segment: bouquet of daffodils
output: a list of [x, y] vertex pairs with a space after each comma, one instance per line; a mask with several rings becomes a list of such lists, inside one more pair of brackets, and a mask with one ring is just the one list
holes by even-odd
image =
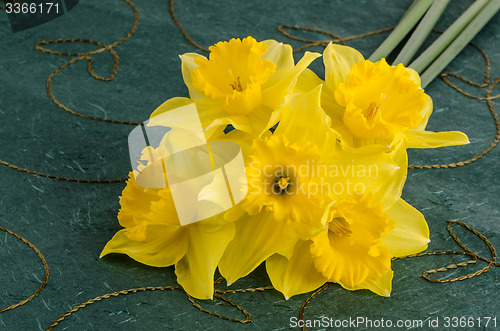
[[[106, 245], [101, 256], [113, 253], [121, 253], [149, 266], [164, 267], [174, 265], [178, 283], [192, 296], [201, 299], [213, 298], [215, 269], [231, 284], [250, 273], [264, 261], [272, 286], [287, 298], [314, 290], [327, 282], [334, 282], [349, 290], [367, 289], [381, 296], [390, 296], [392, 278], [391, 259], [426, 250], [429, 240], [428, 226], [421, 213], [402, 199], [401, 194], [407, 173], [407, 148], [434, 148], [468, 143], [468, 137], [460, 132], [432, 132], [425, 129], [432, 110], [432, 99], [422, 90], [419, 74], [403, 65], [391, 66], [383, 59], [372, 63], [351, 47], [328, 44], [323, 54], [308, 52], [295, 65], [291, 46], [272, 40], [259, 42], [251, 37], [218, 43], [211, 47], [209, 58], [194, 53], [182, 54], [182, 72], [190, 97], [169, 99], [157, 109], [143, 128], [165, 128], [160, 139], [139, 150], [138, 162], [122, 194], [118, 219], [123, 228]], [[307, 66], [321, 56], [323, 60], [326, 75], [323, 81]]]

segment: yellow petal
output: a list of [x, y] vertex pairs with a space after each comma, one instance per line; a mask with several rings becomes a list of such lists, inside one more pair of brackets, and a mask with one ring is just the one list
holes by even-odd
[[194, 103], [194, 101], [188, 98], [182, 97], [175, 97], [166, 101], [159, 106], [150, 116], [150, 118], [152, 118], [162, 114], [173, 109], [186, 106], [190, 104]]
[[242, 151], [242, 156], [247, 157], [250, 153], [250, 149], [253, 141], [252, 139], [252, 135], [248, 133], [241, 130], [232, 130], [225, 134], [223, 130], [217, 130], [211, 137], [211, 141], [230, 141], [238, 144]]
[[[246, 117], [236, 116], [220, 119], [228, 114], [217, 102], [206, 98], [201, 102], [196, 102], [196, 109], [200, 119], [200, 121], [204, 130], [206, 139], [210, 139], [220, 125], [224, 128], [229, 124], [232, 124], [236, 129], [246, 131], [251, 131]], [[150, 125], [161, 125], [169, 127], [168, 123], [159, 122], [154, 118], [174, 109], [182, 107], [195, 103], [192, 99], [181, 97], [175, 97], [166, 101], [157, 108], [150, 116]]]
[[392, 286], [393, 271], [390, 269], [381, 276], [382, 277], [376, 278], [368, 278], [362, 283], [354, 287], [350, 288], [341, 283], [340, 285], [349, 290], [367, 289], [381, 296], [389, 297], [391, 292]]
[[421, 131], [425, 130], [426, 127], [433, 110], [433, 102], [431, 97], [427, 95], [427, 102], [425, 106], [420, 113], [422, 117], [422, 121], [416, 126], [411, 130]]
[[356, 50], [350, 47], [338, 45], [331, 43], [326, 47], [323, 55], [323, 59], [325, 68], [325, 81], [330, 90], [334, 92], [339, 84], [345, 81], [353, 65], [358, 62], [364, 60], [363, 56]]
[[298, 76], [297, 82], [295, 86], [294, 93], [306, 93], [310, 91], [314, 88], [324, 83], [313, 71], [307, 68]]
[[156, 267], [164, 267], [172, 265], [178, 262], [186, 253], [188, 242], [187, 234], [184, 228], [167, 224], [148, 224], [144, 229], [145, 239], [138, 241], [130, 239], [128, 233], [135, 228], [121, 230], [107, 243], [101, 254], [101, 257], [111, 253], [118, 253], [125, 254], [137, 261], [144, 264]]
[[[321, 104], [324, 110], [332, 119], [337, 121], [341, 123], [345, 126], [343, 123], [343, 120], [345, 109], [346, 108], [341, 106], [336, 102], [333, 91], [327, 86], [329, 85], [324, 85], [322, 89]], [[337, 129], [337, 126], [334, 127]]]
[[377, 190], [379, 202], [382, 204], [385, 210], [399, 200], [407, 177], [408, 159], [405, 144], [400, 142], [390, 154], [390, 156], [399, 169], [395, 169], [391, 177], [384, 181], [381, 181], [381, 186]]
[[269, 47], [266, 43], [258, 42], [252, 37], [241, 39], [232, 39], [228, 42], [220, 42], [210, 48], [210, 58], [196, 57], [193, 61], [200, 66], [191, 72], [192, 84], [195, 89], [203, 93], [205, 97], [219, 102], [228, 113], [236, 115], [247, 115], [257, 107], [261, 105], [262, 87], [276, 70], [276, 64], [269, 60], [263, 58]]
[[189, 295], [199, 299], [212, 299], [214, 289], [213, 285], [215, 269], [227, 245], [234, 236], [234, 223], [228, 223], [214, 231], [211, 227], [206, 226], [201, 222], [189, 226], [188, 233], [188, 247], [186, 255], [177, 263], [175, 272], [177, 276], [177, 281]]
[[439, 132], [423, 131], [410, 130], [405, 133], [405, 141], [407, 148], [434, 148], [448, 146], [452, 146], [468, 144], [469, 140], [466, 134], [458, 131]]
[[293, 69], [294, 65], [293, 53], [292, 46], [278, 42], [274, 40], [266, 40], [261, 42], [265, 44], [269, 47], [267, 51], [262, 57], [262, 59], [269, 60], [276, 64], [276, 71], [274, 75], [271, 75], [266, 83], [271, 85], [284, 76], [288, 71]]
[[286, 75], [281, 76], [279, 80], [270, 80], [263, 86], [262, 99], [263, 104], [274, 110], [283, 103], [283, 98], [288, 94], [292, 93], [298, 77], [307, 67], [313, 60], [321, 56], [322, 55], [318, 53], [306, 52], [302, 58], [293, 69], [289, 70]]
[[195, 63], [195, 59], [199, 57], [206, 59], [205, 57], [199, 54], [193, 53], [187, 53], [180, 56], [182, 63], [182, 73], [184, 82], [188, 88], [191, 99], [198, 101], [204, 101], [206, 98], [204, 94], [194, 88], [192, 83], [192, 79], [191, 72], [197, 68], [198, 64]]
[[383, 234], [381, 238], [382, 243], [387, 247], [393, 256], [398, 257], [420, 252], [426, 249], [430, 240], [429, 239], [429, 229], [423, 215], [416, 209], [402, 199], [401, 199], [388, 210], [388, 217], [396, 222], [396, 227], [386, 234]]
[[262, 212], [254, 216], [245, 216], [235, 223], [236, 227], [236, 231], [234, 239], [230, 242], [220, 261], [219, 266], [220, 273], [224, 276], [230, 285], [240, 278], [246, 276], [270, 256], [281, 250], [293, 245], [296, 239], [289, 231], [284, 223], [275, 221], [270, 212]]
[[405, 67], [406, 70], [409, 74], [410, 72], [410, 79], [411, 79], [419, 85], [417, 86], [421, 86], [421, 80], [419, 75], [414, 69], [407, 67]]
[[329, 164], [327, 176], [324, 180], [329, 184], [329, 192], [334, 200], [341, 199], [349, 194], [371, 192], [377, 192], [388, 196], [381, 196], [380, 198], [384, 204], [395, 196], [396, 198], [400, 192], [401, 184], [406, 176], [406, 169], [395, 163], [390, 154], [380, 150], [379, 146], [368, 146], [351, 151], [338, 151], [331, 153], [325, 161], [325, 163]]
[[266, 262], [266, 269], [274, 288], [284, 294], [285, 298], [288, 299], [295, 295], [312, 291], [328, 281], [315, 269], [312, 257], [309, 250], [310, 241], [299, 240], [295, 246], [293, 254], [290, 259], [278, 254], [272, 255]]
[[231, 125], [237, 130], [243, 131], [248, 133], [252, 133], [252, 129], [251, 124], [247, 116], [235, 115], [224, 116], [220, 114], [218, 116], [214, 116], [212, 122], [208, 125], [206, 129], [210, 132], [215, 132], [211, 130], [221, 127], [225, 128], [227, 125]]
[[331, 120], [322, 109], [320, 104], [321, 88], [321, 84], [307, 93], [301, 94], [297, 93], [292, 95], [287, 98], [285, 107], [282, 110], [280, 123], [275, 131], [275, 135], [282, 134], [286, 136], [291, 143], [303, 141], [308, 141], [318, 146], [321, 154], [323, 148], [327, 147], [331, 150], [336, 144], [336, 134], [331, 128]]
[[121, 208], [118, 214], [118, 219], [121, 226], [126, 227], [132, 227], [136, 225], [134, 218], [136, 216], [144, 215], [148, 213], [152, 201], [155, 201], [161, 199], [158, 195], [159, 189], [147, 189], [136, 184], [133, 173], [130, 173], [126, 186], [123, 191], [120, 201]]

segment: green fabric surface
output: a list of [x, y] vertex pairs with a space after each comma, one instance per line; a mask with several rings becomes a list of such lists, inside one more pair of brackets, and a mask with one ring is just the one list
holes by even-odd
[[[6, 14], [0, 11], [0, 159], [24, 168], [54, 175], [90, 179], [112, 179], [126, 177], [130, 168], [127, 137], [133, 126], [98, 122], [68, 114], [48, 98], [45, 84], [50, 73], [71, 58], [45, 54], [34, 49], [35, 42], [59, 38], [84, 38], [111, 44], [127, 33], [133, 22], [133, 13], [125, 1], [81, 1], [68, 13], [47, 23], [13, 34]], [[102, 248], [120, 228], [116, 218], [119, 198], [125, 184], [79, 184], [44, 178], [0, 166], [0, 225], [20, 234], [40, 249], [51, 268], [47, 288], [29, 303], [0, 315], [0, 330], [43, 330], [71, 307], [97, 296], [134, 287], [177, 285], [173, 268], [155, 268], [142, 265], [125, 256], [115, 255], [99, 259]], [[167, 0], [136, 0], [140, 18], [138, 30], [130, 39], [115, 48], [120, 58], [116, 79], [110, 82], [97, 81], [88, 74], [84, 60], [71, 66], [53, 78], [53, 93], [63, 104], [84, 114], [118, 120], [144, 121], [155, 108], [171, 97], [188, 95], [181, 76], [179, 53], [200, 52], [185, 40], [169, 16]], [[297, 25], [325, 30], [344, 37], [395, 26], [411, 2], [386, 0], [238, 1], [178, 1], [174, 5], [180, 22], [196, 42], [207, 47], [221, 40], [251, 35], [259, 40], [274, 39], [299, 47], [305, 44], [287, 38], [276, 30], [279, 24]], [[317, 319], [325, 316], [340, 320], [365, 316], [373, 320], [422, 320], [426, 330], [428, 321], [438, 318], [444, 330], [444, 317], [470, 317], [479, 318], [497, 316], [497, 328], [500, 324], [498, 296], [499, 271], [496, 266], [486, 273], [468, 280], [445, 284], [429, 283], [419, 276], [426, 270], [464, 261], [465, 257], [451, 256], [423, 257], [393, 262], [394, 277], [391, 298], [379, 297], [368, 291], [351, 292], [334, 285], [314, 299], [306, 310], [306, 319]], [[287, 300], [276, 290], [225, 295], [250, 312], [254, 323], [238, 324], [207, 315], [193, 307], [181, 291], [137, 293], [105, 300], [85, 308], [61, 323], [59, 329], [82, 330], [258, 329], [279, 330], [290, 328], [290, 317], [297, 317], [300, 307], [309, 294], [299, 295]], [[428, 251], [460, 250], [446, 230], [446, 221], [457, 219], [475, 228], [500, 249], [500, 192], [500, 149], [495, 149], [471, 165], [450, 169], [409, 170], [403, 197], [424, 214], [432, 233]], [[427, 129], [436, 131], [459, 130], [469, 135], [471, 145], [430, 150], [409, 150], [410, 164], [442, 164], [468, 159], [490, 145], [495, 135], [495, 126], [485, 102], [464, 96], [437, 79], [425, 89], [434, 101], [434, 110]], [[16, 303], [36, 291], [43, 277], [43, 269], [37, 256], [29, 247], [5, 232], [0, 232], [0, 308]], [[492, 62], [492, 80], [500, 75], [500, 17], [498, 13], [473, 41], [485, 50]], [[484, 60], [477, 50], [469, 46], [445, 69], [481, 83], [485, 70]], [[443, 30], [471, 4], [471, 0], [454, 0], [436, 27]], [[261, 265], [255, 272], [233, 284], [232, 289], [271, 285]], [[490, 258], [488, 248], [470, 232], [455, 227], [458, 237], [477, 254]], [[388, 35], [382, 34], [349, 42], [367, 58]], [[245, 318], [238, 310], [217, 300], [199, 301], [204, 308], [236, 318]], [[108, 76], [112, 66], [112, 56], [104, 52], [93, 56], [97, 74]], [[482, 261], [432, 278], [464, 276], [487, 265]], [[93, 45], [61, 44], [47, 48], [67, 52], [94, 50]], [[457, 83], [472, 95], [484, 96], [485, 89]], [[324, 35], [292, 31], [297, 36], [326, 39]], [[323, 76], [322, 62], [319, 58], [310, 67]], [[491, 102], [500, 110], [500, 98]], [[322, 47], [311, 49], [322, 53]], [[497, 87], [492, 94], [500, 93]]]

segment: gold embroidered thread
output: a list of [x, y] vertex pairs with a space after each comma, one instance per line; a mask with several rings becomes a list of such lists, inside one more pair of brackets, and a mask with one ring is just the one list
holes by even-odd
[[0, 308], [0, 313], [16, 308], [30, 301], [43, 291], [48, 282], [49, 274], [49, 267], [44, 257], [37, 247], [30, 242], [26, 239], [19, 235], [5, 228], [0, 226], [0, 230], [5, 232], [11, 235], [20, 240], [26, 244], [33, 249], [40, 259], [42, 263], [45, 272], [43, 280], [38, 290], [27, 298], [17, 303], [5, 308]]

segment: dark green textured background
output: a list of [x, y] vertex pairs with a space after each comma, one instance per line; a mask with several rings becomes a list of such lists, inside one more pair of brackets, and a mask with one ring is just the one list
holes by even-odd
[[[11, 32], [6, 14], [0, 13], [0, 159], [34, 170], [62, 176], [92, 179], [124, 178], [130, 169], [126, 137], [133, 126], [102, 123], [70, 115], [52, 103], [46, 92], [45, 83], [49, 73], [69, 59], [41, 53], [33, 48], [36, 41], [60, 38], [87, 38], [110, 44], [125, 34], [132, 24], [133, 14], [124, 1], [82, 1], [69, 13], [46, 24], [18, 33]], [[48, 287], [29, 304], [0, 314], [0, 330], [43, 330], [69, 308], [101, 294], [141, 286], [176, 285], [173, 268], [150, 268], [123, 256], [97, 257], [105, 244], [120, 227], [116, 219], [123, 184], [76, 184], [37, 177], [0, 166], [0, 225], [26, 237], [43, 252], [51, 269]], [[138, 31], [130, 40], [115, 48], [121, 58], [116, 80], [109, 82], [96, 81], [87, 72], [83, 61], [66, 69], [54, 79], [53, 91], [62, 103], [85, 114], [119, 120], [143, 121], [162, 102], [174, 96], [188, 96], [181, 75], [179, 53], [198, 51], [184, 39], [170, 19], [167, 0], [136, 0], [141, 16]], [[275, 29], [280, 24], [299, 25], [326, 30], [345, 37], [395, 25], [411, 1], [314, 0], [310, 1], [178, 1], [176, 7], [178, 18], [196, 41], [205, 46], [234, 37], [253, 36], [259, 40], [272, 38], [299, 47], [301, 43], [289, 40]], [[463, 261], [464, 256], [421, 257], [394, 262], [393, 292], [390, 298], [378, 297], [367, 291], [349, 292], [334, 285], [316, 298], [305, 312], [308, 319], [326, 316], [338, 319], [363, 316], [373, 319], [431, 319], [449, 317], [496, 317], [500, 326], [498, 296], [499, 270], [495, 267], [485, 274], [470, 280], [448, 284], [431, 284], [418, 276], [425, 270]], [[288, 329], [290, 317], [297, 316], [300, 306], [308, 295], [300, 295], [286, 301], [278, 291], [227, 295], [252, 314], [253, 323], [242, 325], [217, 319], [195, 309], [181, 291], [144, 293], [109, 299], [86, 308], [61, 323], [60, 329], [82, 330], [205, 329]], [[438, 251], [458, 248], [445, 230], [446, 220], [459, 219], [474, 227], [500, 248], [500, 197], [499, 148], [471, 165], [454, 169], [410, 170], [403, 197], [425, 215], [431, 230], [429, 250]], [[495, 128], [485, 102], [467, 98], [436, 79], [426, 90], [434, 102], [434, 112], [428, 125], [432, 131], [460, 130], [470, 135], [471, 145], [408, 152], [412, 164], [447, 163], [467, 159], [488, 146], [495, 136]], [[39, 287], [44, 272], [39, 260], [31, 249], [8, 234], [0, 231], [0, 307], [8, 306], [25, 298]], [[500, 76], [499, 18], [497, 14], [474, 40], [491, 57], [493, 78]], [[483, 80], [484, 60], [475, 49], [467, 47], [447, 69], [477, 81]], [[437, 28], [445, 29], [473, 1], [453, 0]], [[249, 276], [237, 282], [233, 288], [271, 285], [262, 266]], [[387, 35], [380, 35], [349, 43], [368, 57]], [[470, 233], [457, 228], [460, 238], [476, 252], [489, 258], [489, 250]], [[241, 317], [239, 312], [217, 301], [203, 301], [204, 308], [235, 317]], [[105, 53], [94, 56], [96, 71], [106, 77], [111, 69], [111, 56]], [[478, 263], [436, 277], [454, 277], [472, 272], [486, 264]], [[95, 49], [87, 45], [65, 44], [52, 47], [63, 52]], [[459, 85], [474, 95], [484, 96], [484, 89]], [[322, 60], [316, 60], [311, 67], [322, 76]], [[317, 40], [325, 37], [302, 33]], [[492, 102], [499, 109], [498, 99]]]

